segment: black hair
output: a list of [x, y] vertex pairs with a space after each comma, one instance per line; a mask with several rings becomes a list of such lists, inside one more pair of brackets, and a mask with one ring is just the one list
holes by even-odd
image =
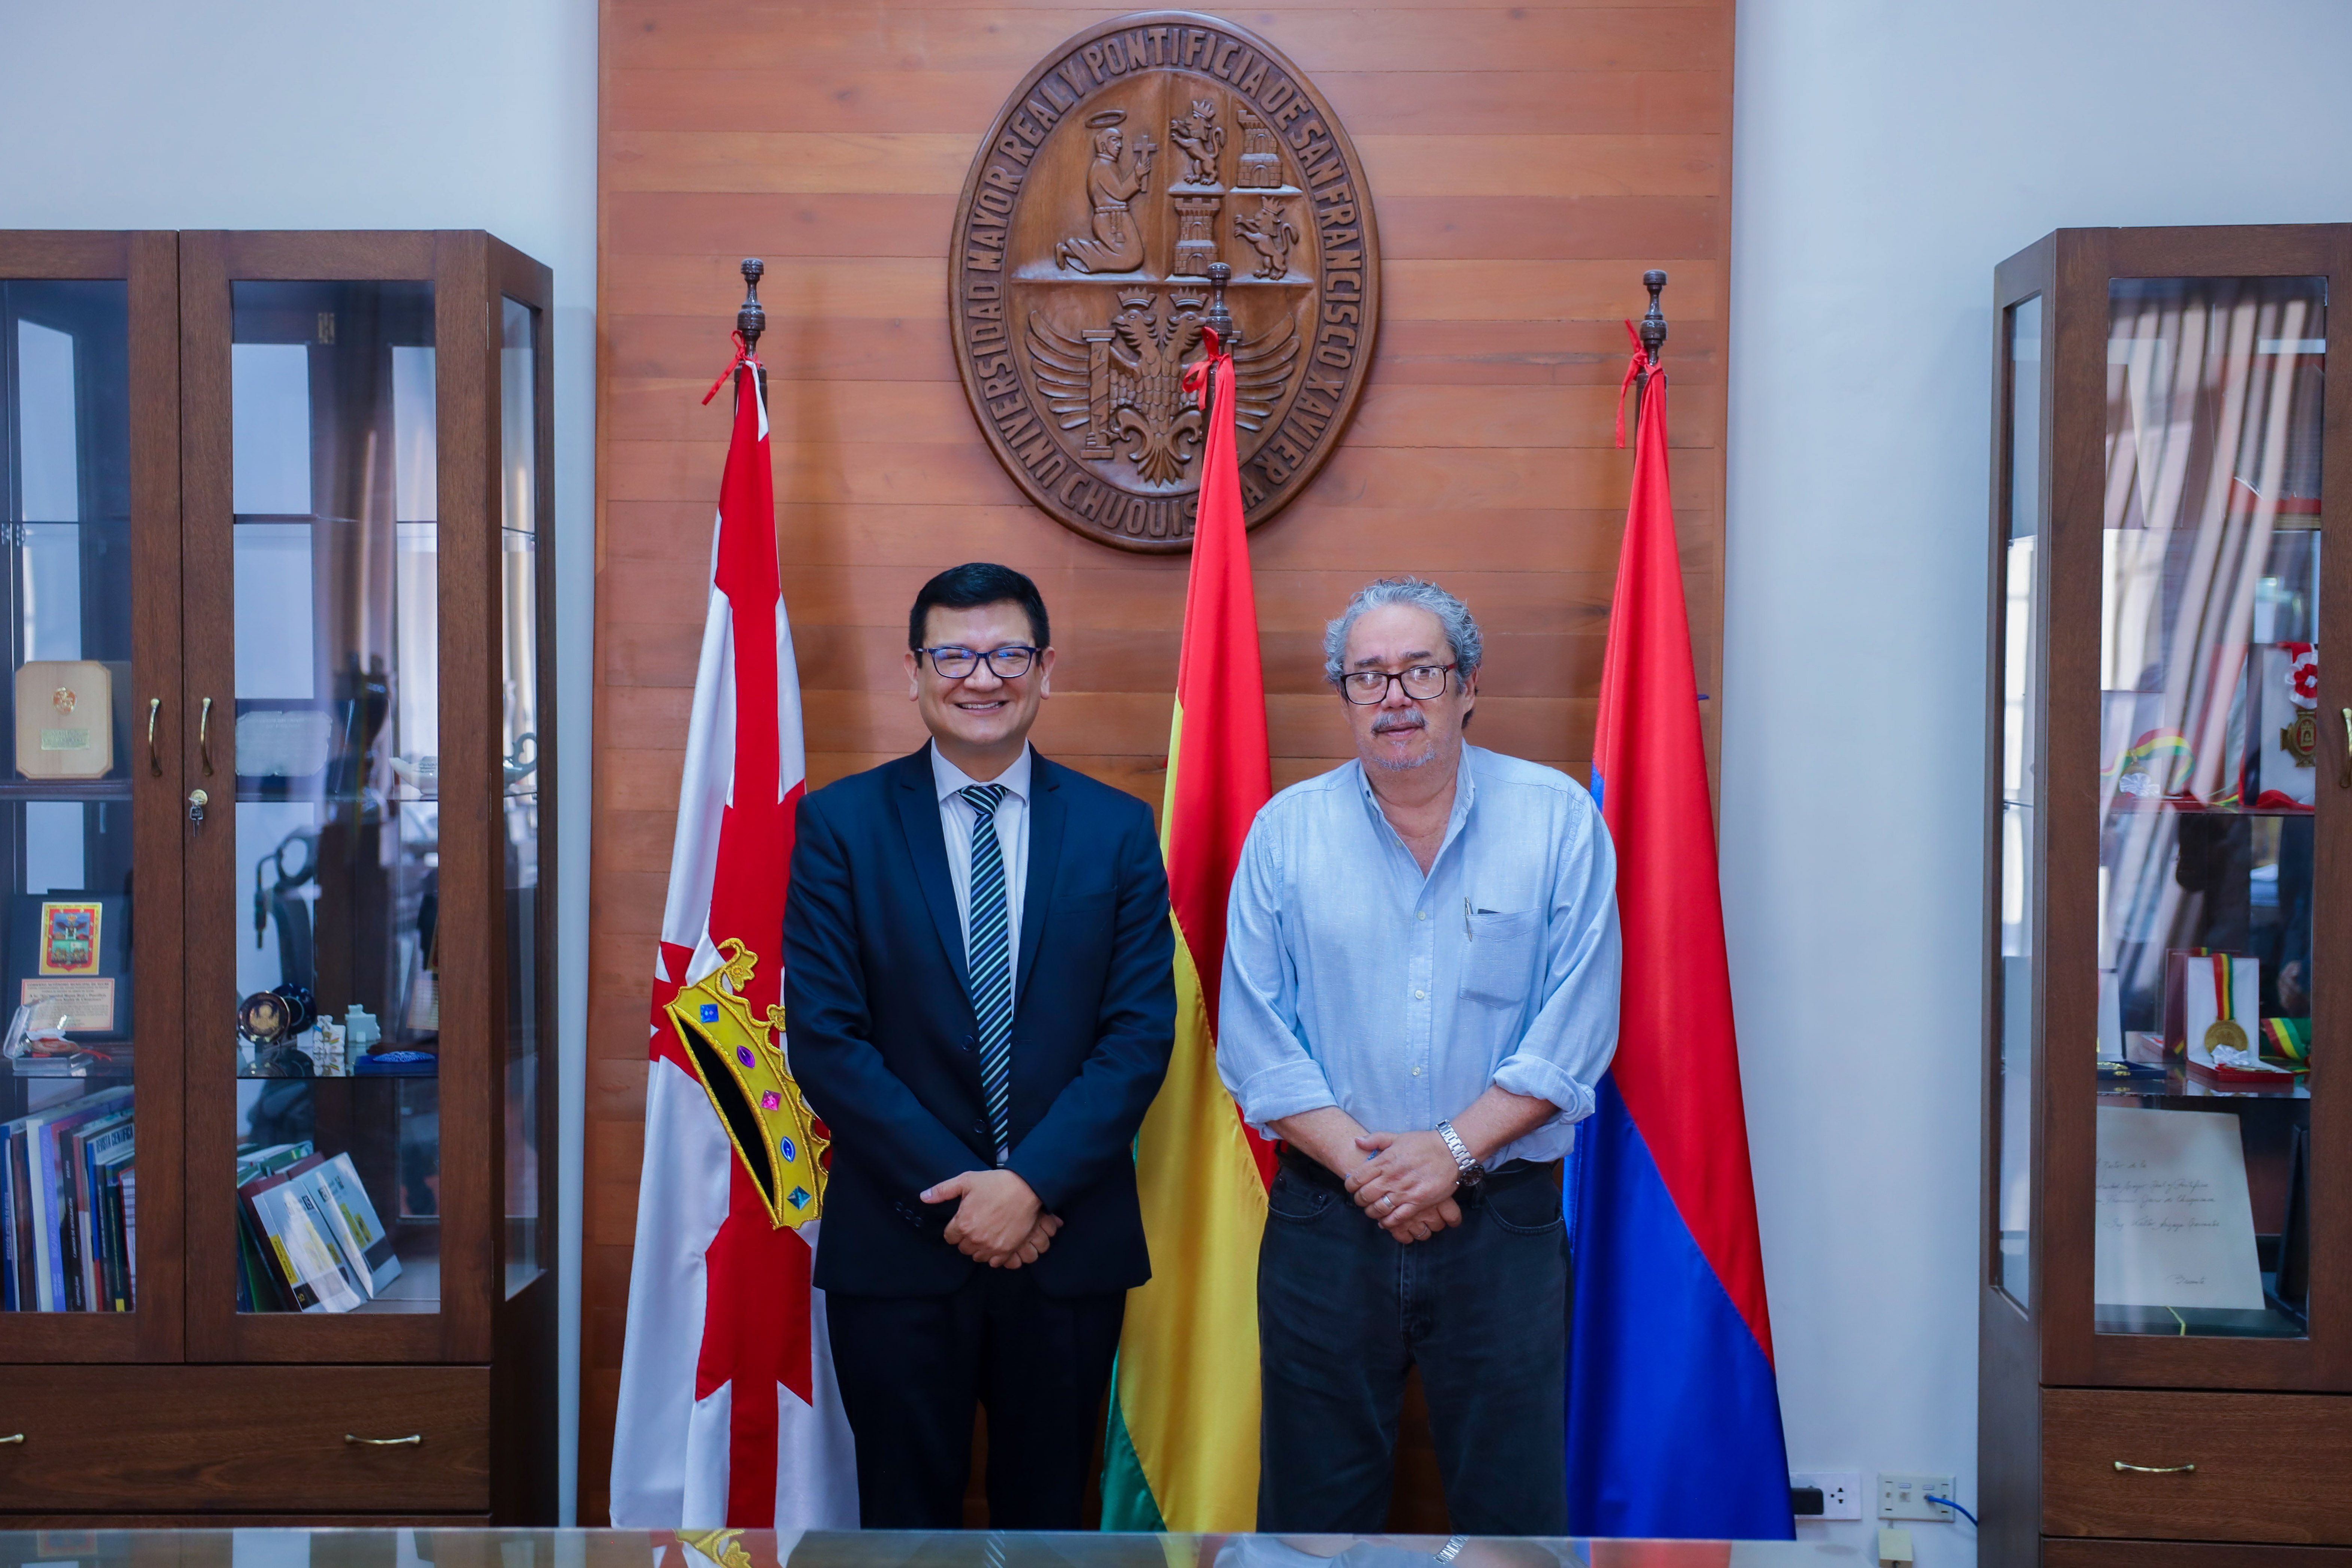
[[1041, 649], [1052, 646], [1046, 608], [1037, 586], [1030, 577], [1012, 568], [990, 563], [968, 563], [940, 573], [926, 583], [916, 596], [908, 621], [908, 646], [911, 650], [923, 648], [929, 612], [933, 608], [969, 609], [1002, 603], [1018, 605], [1029, 620], [1034, 645]]

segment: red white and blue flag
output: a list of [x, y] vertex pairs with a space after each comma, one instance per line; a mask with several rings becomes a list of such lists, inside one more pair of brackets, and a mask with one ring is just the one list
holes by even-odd
[[794, 823], [806, 773], [796, 670], [779, 573], [767, 412], [755, 358], [739, 349], [736, 405], [716, 527], [705, 633], [700, 651], [654, 989], [644, 1156], [611, 1479], [614, 1526], [673, 1530], [854, 1528], [857, 1522], [854, 1448], [832, 1372], [822, 1294], [810, 1282], [821, 1221], [782, 1224], [748, 1170], [667, 1010], [682, 988], [704, 984], [737, 952], [755, 960], [741, 991], [747, 1016], [760, 1018], [782, 999], [782, 925]]
[[1613, 837], [1623, 947], [1620, 1043], [1578, 1143], [1570, 1206], [1577, 1266], [1567, 1416], [1569, 1520], [1577, 1534], [1628, 1538], [1790, 1539], [1793, 1530], [1728, 979], [1710, 795], [1669, 487], [1664, 377], [1636, 342], [1627, 381], [1648, 370], [1638, 421], [1633, 485], [1612, 604], [1591, 784]]

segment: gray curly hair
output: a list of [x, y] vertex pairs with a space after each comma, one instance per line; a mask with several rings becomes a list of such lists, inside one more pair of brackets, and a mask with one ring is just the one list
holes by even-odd
[[1357, 619], [1369, 610], [1401, 604], [1423, 609], [1434, 616], [1442, 626], [1456, 667], [1456, 680], [1465, 685], [1483, 663], [1483, 639], [1477, 624], [1465, 603], [1437, 584], [1409, 576], [1379, 579], [1355, 593], [1342, 614], [1327, 624], [1324, 641], [1326, 679], [1336, 688], [1343, 679], [1347, 637]]

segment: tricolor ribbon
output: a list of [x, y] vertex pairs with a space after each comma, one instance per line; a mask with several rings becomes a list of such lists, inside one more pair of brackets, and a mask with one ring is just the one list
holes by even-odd
[[[2174, 785], [2176, 778], [2183, 782], [2195, 771], [2195, 752], [2179, 731], [2168, 728], [2147, 731], [2119, 758], [2112, 773], [2120, 786], [2137, 770], [2147, 775], [2153, 793], [2165, 798], [2178, 798]], [[2147, 765], [2161, 755], [2169, 759], [2160, 778]], [[2126, 787], [2126, 793], [2138, 793]]]
[[2300, 1067], [2307, 1066], [2309, 1020], [2272, 1016], [2261, 1020], [2261, 1034], [2273, 1048], [2270, 1055]]

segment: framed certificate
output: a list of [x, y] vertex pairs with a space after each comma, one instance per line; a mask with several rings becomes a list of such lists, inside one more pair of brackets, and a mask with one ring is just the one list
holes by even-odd
[[111, 977], [83, 977], [20, 980], [20, 1004], [32, 1005], [31, 1026], [59, 1028], [70, 1035], [76, 1032], [109, 1034], [116, 1032], [116, 980]]

